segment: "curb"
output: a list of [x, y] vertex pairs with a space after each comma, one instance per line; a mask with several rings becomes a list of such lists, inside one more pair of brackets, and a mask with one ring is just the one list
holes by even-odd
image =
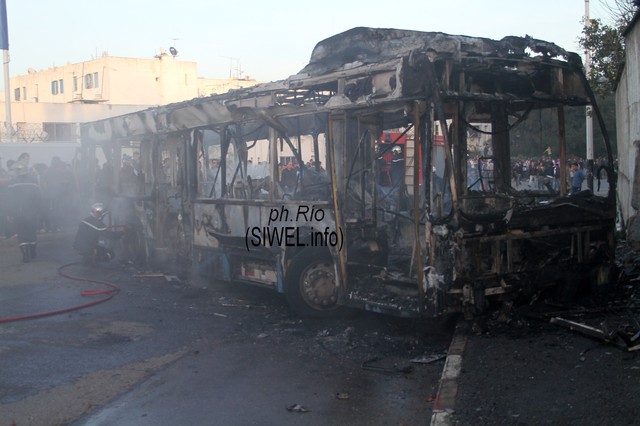
[[462, 357], [467, 341], [467, 336], [462, 335], [460, 324], [457, 325], [448, 352], [433, 408], [430, 426], [451, 426], [451, 415], [454, 410], [455, 402], [458, 386], [457, 380], [461, 372], [462, 364]]

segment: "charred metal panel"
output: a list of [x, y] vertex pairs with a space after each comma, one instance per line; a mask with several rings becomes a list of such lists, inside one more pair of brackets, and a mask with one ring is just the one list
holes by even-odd
[[193, 104], [170, 110], [167, 115], [167, 121], [163, 129], [166, 131], [176, 131], [204, 127], [210, 125], [217, 125], [231, 121], [231, 114], [225, 106], [217, 102], [213, 101], [212, 102]]

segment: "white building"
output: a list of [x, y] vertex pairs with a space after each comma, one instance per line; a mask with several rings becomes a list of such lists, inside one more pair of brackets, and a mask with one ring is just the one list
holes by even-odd
[[[79, 123], [120, 115], [160, 105], [187, 100], [216, 93], [224, 93], [230, 90], [255, 85], [257, 81], [250, 79], [208, 79], [197, 76], [197, 62], [178, 60], [175, 56], [163, 53], [149, 59], [113, 57], [105, 53], [102, 57], [83, 62], [56, 67], [38, 71], [30, 69], [28, 74], [10, 78], [12, 127], [14, 131], [14, 142], [77, 141]], [[0, 106], [0, 137], [3, 142], [8, 140], [5, 108], [3, 102]]]

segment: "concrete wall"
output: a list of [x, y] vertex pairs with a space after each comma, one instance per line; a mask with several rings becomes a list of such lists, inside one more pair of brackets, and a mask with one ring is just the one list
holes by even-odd
[[618, 141], [618, 159], [619, 163], [618, 188], [618, 195], [623, 219], [626, 225], [634, 222], [640, 208], [640, 168], [638, 164], [640, 147], [640, 26], [637, 12], [635, 18], [625, 34], [626, 56], [626, 63], [616, 91], [616, 125]]

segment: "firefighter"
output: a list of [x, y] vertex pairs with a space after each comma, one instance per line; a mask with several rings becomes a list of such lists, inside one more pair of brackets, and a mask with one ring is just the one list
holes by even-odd
[[107, 261], [114, 258], [114, 252], [103, 244], [100, 240], [111, 239], [107, 233], [109, 228], [103, 220], [107, 211], [102, 203], [94, 203], [91, 208], [90, 215], [80, 222], [75, 238], [73, 246], [83, 257], [84, 263], [93, 264], [97, 261]]
[[390, 172], [391, 181], [394, 188], [403, 188], [404, 184], [405, 172], [405, 159], [402, 150], [401, 146], [394, 146], [392, 150], [393, 154], [389, 174]]
[[36, 257], [37, 231], [41, 217], [42, 207], [42, 200], [40, 188], [34, 176], [30, 174], [28, 168], [25, 164], [17, 162], [13, 167], [16, 176], [10, 180], [8, 186], [9, 210], [10, 212], [9, 219], [17, 236], [18, 243], [23, 256], [23, 262], [29, 262]]

